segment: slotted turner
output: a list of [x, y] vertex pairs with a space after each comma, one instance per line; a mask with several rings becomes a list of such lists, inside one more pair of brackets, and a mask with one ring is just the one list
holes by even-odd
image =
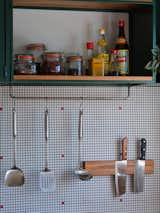
[[54, 172], [48, 169], [48, 156], [47, 152], [48, 136], [48, 111], [46, 108], [45, 115], [45, 120], [44, 124], [45, 130], [45, 167], [44, 172], [43, 170], [40, 174], [40, 189], [44, 192], [54, 192], [56, 188], [56, 183], [55, 179]]

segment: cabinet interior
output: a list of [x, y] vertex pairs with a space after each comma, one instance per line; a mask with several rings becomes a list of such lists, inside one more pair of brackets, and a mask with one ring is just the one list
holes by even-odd
[[[127, 25], [126, 28], [126, 34], [129, 42], [130, 50], [130, 76], [150, 76], [149, 80], [153, 79], [152, 78], [152, 72], [146, 71], [144, 68], [145, 64], [151, 59], [150, 50], [153, 46], [154, 35], [153, 16], [153, 8], [152, 4], [150, 0], [141, 1], [137, 1], [137, 3], [133, 3], [132, 1], [124, 2], [120, 2], [88, 1], [56, 1], [46, 0], [48, 1], [36, 0], [33, 1], [29, 0], [13, 0], [13, 7], [15, 8], [13, 11], [13, 21], [14, 19], [14, 13], [17, 11], [25, 11], [25, 13], [32, 11], [33, 17], [37, 12], [48, 14], [54, 12], [60, 16], [68, 13], [68, 17], [74, 13], [80, 15], [92, 13], [99, 14], [101, 20], [101, 24], [97, 21], [96, 23], [96, 14], [94, 20], [96, 24], [92, 28], [93, 21], [89, 27], [90, 23], [84, 22], [85, 27], [80, 28], [84, 31], [80, 34], [88, 34], [86, 37], [86, 40], [92, 30], [94, 30], [90, 28], [98, 29], [102, 23], [107, 31], [108, 27], [110, 33], [109, 37], [113, 36], [110, 42], [110, 48], [113, 48], [114, 42], [113, 42], [117, 36], [117, 20], [122, 16], [125, 20]], [[65, 30], [67, 25], [64, 19], [64, 26], [59, 26], [60, 22], [55, 23], [55, 19], [53, 22], [54, 24], [50, 26], [50, 32], [54, 34], [54, 25], [57, 30], [57, 25]], [[74, 24], [72, 21], [73, 25], [73, 30], [72, 35], [74, 39], [71, 40], [76, 44], [76, 29], [74, 32]], [[80, 53], [84, 55], [84, 44], [85, 40], [84, 36], [81, 42], [83, 47]], [[23, 76], [21, 80], [30, 80], [32, 77], [30, 76]], [[29, 38], [32, 34], [33, 28], [30, 30], [27, 26]], [[43, 23], [41, 27], [38, 19], [37, 20], [37, 30], [40, 26], [43, 30]], [[107, 26], [107, 20], [104, 19], [106, 15], [111, 25]], [[27, 32], [24, 36], [27, 42], [24, 45], [28, 42], [32, 42], [27, 38]], [[45, 37], [43, 33], [43, 42], [49, 43]], [[20, 80], [20, 76], [18, 77], [14, 76], [14, 80]], [[57, 41], [63, 36], [61, 35], [56, 37]], [[42, 78], [33, 77], [34, 78], [37, 80], [42, 80]], [[85, 79], [77, 77], [77, 80], [85, 80]], [[49, 22], [49, 16], [45, 15], [48, 19], [49, 23], [51, 23], [51, 19]], [[64, 35], [64, 41], [69, 42]], [[111, 80], [106, 77], [102, 80]], [[34, 34], [36, 34], [36, 27], [34, 30]], [[112, 26], [113, 23], [113, 32], [111, 32]], [[57, 51], [57, 49], [52, 49], [52, 51]], [[80, 49], [78, 46], [75, 50]], [[95, 33], [94, 35], [94, 43], [95, 41]], [[53, 35], [53, 43], [55, 42]], [[14, 22], [13, 26], [17, 25]], [[13, 42], [14, 43], [15, 39], [14, 37]], [[60, 77], [59, 80], [63, 80]], [[13, 54], [15, 51], [13, 49]], [[54, 78], [52, 76], [52, 81]], [[47, 10], [40, 10], [45, 9]]]

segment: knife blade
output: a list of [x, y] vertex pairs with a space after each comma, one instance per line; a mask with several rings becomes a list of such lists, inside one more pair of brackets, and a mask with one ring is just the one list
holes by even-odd
[[115, 164], [115, 181], [116, 195], [119, 196], [123, 195], [126, 191], [126, 182], [127, 166], [127, 150], [128, 138], [126, 137], [125, 136], [122, 140], [121, 144], [120, 161], [116, 161]]
[[135, 176], [134, 180], [135, 184], [135, 192], [143, 192], [144, 190], [144, 175], [145, 165], [146, 149], [147, 142], [146, 139], [142, 138], [140, 142], [140, 144], [138, 148], [139, 148], [139, 152], [140, 154], [139, 158], [136, 163], [135, 169], [135, 173], [134, 177]]

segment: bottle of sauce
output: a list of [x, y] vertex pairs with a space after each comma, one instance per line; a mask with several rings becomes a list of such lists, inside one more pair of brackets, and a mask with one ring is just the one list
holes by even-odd
[[85, 66], [86, 66], [85, 69], [85, 74], [88, 75], [92, 75], [91, 67], [91, 63], [93, 58], [93, 54], [94, 44], [93, 42], [87, 42], [86, 46], [87, 50], [87, 54]]
[[127, 40], [125, 36], [125, 32], [124, 30], [125, 24], [124, 20], [119, 20], [118, 27], [119, 25], [119, 30], [118, 37], [116, 41], [116, 44], [115, 49], [117, 50], [118, 60], [117, 58], [118, 62], [118, 70], [119, 70], [121, 75], [125, 75], [124, 76], [129, 74], [129, 48]]
[[108, 45], [105, 35], [105, 30], [104, 28], [100, 28], [99, 31], [98, 47], [98, 58], [99, 58], [103, 59], [104, 63], [104, 75], [108, 75], [109, 71], [109, 58]]

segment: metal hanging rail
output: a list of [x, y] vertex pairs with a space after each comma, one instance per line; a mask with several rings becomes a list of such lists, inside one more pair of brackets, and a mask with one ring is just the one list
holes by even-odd
[[85, 97], [81, 96], [77, 97], [61, 96], [57, 97], [45, 96], [15, 96], [13, 90], [13, 86], [9, 86], [9, 95], [11, 99], [47, 99], [45, 98], [50, 99], [67, 100], [89, 100], [87, 101], [92, 100], [102, 100], [100, 101], [107, 100], [127, 100], [130, 96], [130, 91], [131, 85], [127, 86], [127, 95], [123, 97]]

